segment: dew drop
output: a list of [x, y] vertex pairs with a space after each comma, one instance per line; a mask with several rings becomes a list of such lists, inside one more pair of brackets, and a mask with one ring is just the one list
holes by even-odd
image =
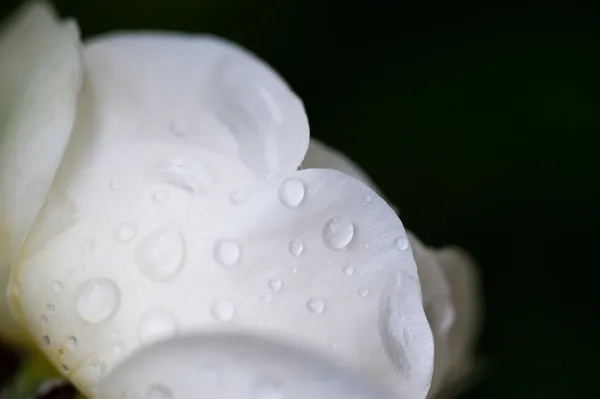
[[57, 281], [56, 280], [53, 284], [53, 291], [57, 293], [61, 292], [63, 288], [63, 284], [61, 282]]
[[215, 181], [212, 175], [201, 162], [197, 160], [168, 159], [164, 159], [156, 164], [153, 170], [153, 175], [159, 182], [173, 185], [186, 191], [194, 196], [200, 196], [205, 194], [215, 188]]
[[346, 276], [350, 276], [354, 275], [355, 271], [354, 268], [353, 268], [349, 266], [345, 266], [343, 270], [344, 274], [348, 275]]
[[41, 320], [42, 324], [47, 324], [48, 322], [48, 317], [44, 315], [42, 317], [41, 315]]
[[50, 303], [46, 305], [46, 312], [49, 314], [53, 314], [56, 310], [56, 305], [51, 303]]
[[64, 374], [68, 374], [69, 373], [69, 369], [68, 366], [67, 366], [63, 364], [60, 368], [61, 368], [61, 370]]
[[268, 284], [270, 289], [275, 292], [279, 292], [281, 289], [283, 285], [283, 283], [281, 280], [277, 279], [271, 279]]
[[126, 243], [131, 241], [136, 236], [137, 232], [137, 228], [135, 224], [131, 223], [121, 223], [116, 229], [114, 233], [114, 239], [119, 242]]
[[364, 196], [364, 200], [368, 203], [370, 203], [372, 200], [372, 196], [369, 194], [365, 194]]
[[50, 339], [48, 335], [44, 335], [42, 338], [42, 341], [45, 346], [50, 346], [51, 342]]
[[296, 178], [289, 178], [281, 184], [278, 193], [279, 197], [282, 203], [288, 207], [292, 208], [296, 208], [301, 204], [305, 197], [305, 185], [300, 179]]
[[332, 249], [337, 250], [342, 249], [349, 245], [354, 236], [354, 225], [350, 220], [344, 217], [334, 217], [327, 221], [323, 230], [323, 238], [325, 245]]
[[357, 290], [359, 296], [364, 297], [368, 296], [370, 292], [366, 287], [362, 287]]
[[303, 253], [304, 249], [304, 245], [302, 241], [298, 240], [292, 240], [289, 245], [289, 252], [294, 256], [299, 256]]
[[311, 298], [307, 303], [307, 307], [309, 311], [315, 314], [321, 314], [324, 312], [325, 308], [325, 304], [323, 300], [315, 298]]
[[76, 309], [79, 316], [85, 321], [89, 323], [100, 323], [107, 320], [115, 314], [120, 309], [120, 292], [116, 284], [111, 280], [104, 278], [98, 278], [87, 281], [83, 286], [76, 300]]
[[169, 191], [168, 191], [164, 189], [157, 189], [152, 195], [152, 199], [155, 203], [160, 204], [161, 204], [167, 201], [169, 197]]
[[224, 240], [217, 243], [214, 250], [214, 255], [217, 262], [223, 266], [227, 267], [229, 266], [233, 266], [239, 263], [241, 256], [241, 250], [239, 245], [236, 241], [228, 240]]
[[71, 337], [68, 337], [66, 345], [67, 349], [68, 349], [72, 351], [76, 349], [77, 345], [77, 338], [73, 336], [69, 336]]
[[173, 393], [171, 389], [165, 385], [161, 384], [154, 384], [149, 386], [146, 392], [145, 399], [173, 399]]
[[156, 309], [145, 313], [141, 318], [138, 324], [138, 338], [142, 344], [146, 344], [165, 338], [172, 336], [177, 332], [177, 325], [173, 316], [169, 313], [160, 309]]
[[409, 245], [409, 243], [408, 238], [404, 236], [405, 237], [400, 237], [395, 240], [395, 245], [397, 248], [398, 249], [403, 251], [404, 250], [408, 249]]
[[218, 321], [222, 322], [226, 322], [231, 321], [236, 312], [235, 306], [231, 302], [227, 301], [221, 301], [214, 304], [212, 308], [212, 314], [214, 318]]
[[171, 226], [161, 228], [142, 239], [136, 244], [135, 251], [135, 256], [136, 262], [141, 272], [150, 280], [156, 282], [165, 282], [173, 279], [182, 271], [185, 254], [185, 246], [182, 235], [176, 227]]

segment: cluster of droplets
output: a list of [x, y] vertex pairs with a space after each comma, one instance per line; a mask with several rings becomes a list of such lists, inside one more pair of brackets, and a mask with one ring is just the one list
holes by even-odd
[[[163, 227], [138, 240], [134, 248], [135, 263], [142, 274], [151, 282], [166, 282], [175, 279], [185, 266], [186, 246], [183, 235], [174, 223]], [[117, 284], [109, 278], [92, 278], [81, 285], [75, 301], [77, 315], [87, 323], [96, 324], [105, 322], [115, 316], [121, 306], [121, 293]], [[213, 183], [205, 169], [196, 163], [191, 171], [183, 162], [168, 159], [157, 169], [164, 182], [176, 185], [193, 195], [198, 192], [208, 190]], [[147, 343], [177, 333], [177, 320], [164, 309], [152, 309], [141, 316], [138, 326], [138, 338], [141, 343]], [[355, 227], [352, 221], [343, 215], [327, 219], [322, 228], [322, 240], [325, 246], [334, 251], [345, 250], [351, 246], [355, 237]], [[301, 179], [293, 177], [283, 181], [277, 192], [280, 203], [291, 209], [299, 208], [306, 199], [307, 187]], [[220, 240], [215, 244], [213, 255], [217, 263], [226, 268], [238, 266], [242, 260], [242, 249], [236, 240]], [[237, 312], [235, 304], [227, 299], [212, 303], [211, 312], [214, 319], [221, 322], [230, 322]], [[123, 222], [114, 229], [113, 240], [121, 244], [129, 244], [137, 238], [139, 228], [132, 222]], [[261, 302], [268, 303], [284, 286], [284, 281], [275, 278], [268, 281], [269, 292], [260, 296]], [[325, 301], [317, 296], [307, 299], [306, 309], [313, 314], [320, 315], [326, 311]], [[299, 239], [293, 239], [289, 242], [288, 251], [294, 257], [299, 257], [305, 252], [305, 243]], [[157, 188], [152, 195], [153, 202], [160, 205], [169, 199], [169, 190]], [[80, 246], [84, 258], [92, 255], [96, 247], [96, 241], [87, 238]], [[157, 386], [150, 388], [149, 397], [168, 398], [167, 391]], [[244, 205], [246, 198], [237, 190], [231, 193], [230, 200], [235, 205]], [[405, 250], [410, 246], [406, 236], [396, 238], [394, 243], [398, 250]], [[66, 346], [70, 350], [76, 350], [77, 338], [69, 337]], [[63, 290], [63, 284], [56, 280], [51, 287], [56, 294]], [[342, 270], [345, 275], [353, 276], [356, 270], [347, 264]], [[361, 297], [366, 297], [371, 292], [365, 287], [360, 287], [356, 293]], [[110, 190], [117, 191], [121, 189], [121, 184], [114, 180], [109, 183]], [[51, 345], [50, 337], [43, 334], [42, 341], [45, 346]], [[371, 194], [364, 195], [365, 202], [372, 202]], [[48, 303], [47, 312], [52, 314], [54, 305]], [[43, 315], [43, 323], [47, 324], [47, 316]], [[68, 372], [67, 366], [63, 365], [63, 372]], [[292, 274], [298, 272], [294, 267]]]

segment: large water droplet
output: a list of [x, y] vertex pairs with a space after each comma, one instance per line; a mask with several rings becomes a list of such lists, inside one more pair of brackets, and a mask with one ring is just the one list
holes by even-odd
[[79, 316], [85, 321], [89, 323], [100, 323], [112, 317], [120, 308], [120, 291], [116, 284], [111, 280], [104, 278], [97, 278], [88, 281], [84, 284], [76, 300], [76, 309]]
[[407, 237], [400, 237], [395, 240], [395, 246], [400, 250], [404, 250], [408, 249], [409, 245], [409, 242]]
[[290, 208], [294, 208], [300, 205], [304, 199], [305, 195], [305, 185], [300, 179], [296, 178], [289, 178], [282, 183], [278, 191], [279, 197], [282, 203]]
[[169, 337], [175, 334], [177, 330], [176, 321], [170, 313], [160, 309], [157, 309], [147, 312], [142, 316], [138, 325], [138, 336], [142, 344], [145, 344]]
[[130, 242], [134, 238], [137, 233], [137, 226], [132, 223], [121, 223], [116, 229], [114, 233], [114, 239], [119, 242], [125, 243]]
[[211, 174], [199, 160], [188, 160], [184, 161], [180, 159], [164, 159], [157, 164], [153, 171], [154, 177], [161, 182], [171, 184], [184, 190], [195, 196], [204, 195], [213, 189], [215, 185], [215, 180]]
[[177, 276], [182, 269], [185, 255], [185, 245], [180, 231], [175, 226], [166, 226], [152, 233], [138, 242], [135, 248], [135, 258], [138, 266], [143, 274], [152, 281], [162, 282], [171, 280]]
[[214, 304], [212, 308], [212, 314], [214, 318], [218, 321], [225, 322], [232, 320], [236, 310], [234, 305], [228, 301], [221, 301]]
[[323, 238], [325, 245], [332, 249], [337, 250], [345, 248], [352, 240], [354, 236], [354, 225], [347, 217], [334, 217], [327, 221], [323, 230]]
[[307, 303], [307, 307], [309, 311], [315, 314], [321, 314], [324, 312], [325, 308], [325, 304], [323, 300], [316, 298], [311, 298]]
[[154, 384], [149, 386], [146, 392], [145, 399], [173, 399], [173, 393], [170, 388], [163, 384]]
[[283, 285], [283, 283], [281, 280], [277, 279], [271, 279], [268, 284], [270, 289], [275, 292], [279, 292], [281, 289]]
[[303, 253], [304, 249], [304, 245], [302, 241], [300, 240], [292, 240], [289, 245], [289, 252], [294, 256], [299, 256]]
[[241, 256], [241, 250], [239, 245], [236, 241], [230, 240], [224, 240], [217, 243], [214, 250], [214, 255], [217, 262], [224, 266], [233, 266], [239, 263]]

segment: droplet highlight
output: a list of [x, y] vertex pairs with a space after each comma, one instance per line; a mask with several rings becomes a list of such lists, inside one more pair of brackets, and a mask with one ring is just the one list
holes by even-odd
[[181, 271], [183, 267], [185, 255], [185, 246], [183, 238], [178, 228], [171, 226], [159, 229], [142, 239], [136, 244], [135, 251], [135, 256], [136, 262], [141, 272], [150, 280], [156, 282], [165, 282], [174, 279]]
[[325, 225], [323, 231], [323, 239], [326, 246], [334, 250], [339, 250], [348, 246], [354, 237], [354, 225], [347, 217], [335, 217], [328, 220]]
[[269, 288], [274, 292], [279, 292], [282, 288], [283, 284], [282, 280], [276, 279], [270, 279], [268, 283]]
[[76, 300], [76, 309], [77, 313], [81, 319], [89, 323], [100, 323], [106, 321], [116, 313], [120, 307], [120, 291], [116, 284], [111, 280], [104, 278], [97, 278], [84, 283]]

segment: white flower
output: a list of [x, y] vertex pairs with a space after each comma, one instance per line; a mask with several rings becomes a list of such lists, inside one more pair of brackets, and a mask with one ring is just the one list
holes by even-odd
[[[472, 313], [470, 296], [453, 291], [455, 271], [471, 264], [460, 255], [429, 252], [413, 239], [418, 268], [405, 230], [395, 213], [373, 189], [346, 174], [330, 169], [307, 169], [311, 164], [336, 168], [364, 180], [366, 176], [346, 160], [313, 142], [307, 157], [309, 126], [302, 103], [274, 71], [247, 51], [218, 38], [169, 34], [129, 34], [102, 36], [81, 46], [74, 22], [59, 23], [47, 5], [35, 2], [22, 10], [1, 35], [0, 47], [0, 90], [3, 94], [0, 115], [0, 230], [3, 241], [0, 276], [11, 274], [8, 291], [14, 315], [51, 362], [86, 395], [109, 398], [105, 376], [134, 397], [141, 392], [131, 378], [151, 378], [162, 368], [139, 359], [154, 359], [167, 367], [179, 365], [181, 377], [169, 373], [169, 384], [181, 387], [190, 398], [195, 392], [184, 369], [204, 350], [202, 334], [239, 332], [281, 340], [325, 355], [352, 368], [400, 398], [425, 398], [431, 383], [434, 361], [434, 337], [444, 348], [442, 361], [436, 351], [434, 385], [451, 380], [469, 359], [473, 320], [458, 315], [464, 310]], [[0, 303], [1, 334], [14, 340], [22, 335]], [[260, 356], [253, 352], [249, 363], [261, 368]], [[435, 309], [425, 314], [423, 303]], [[222, 355], [243, 359], [228, 351]], [[427, 260], [418, 260], [422, 250]]]

